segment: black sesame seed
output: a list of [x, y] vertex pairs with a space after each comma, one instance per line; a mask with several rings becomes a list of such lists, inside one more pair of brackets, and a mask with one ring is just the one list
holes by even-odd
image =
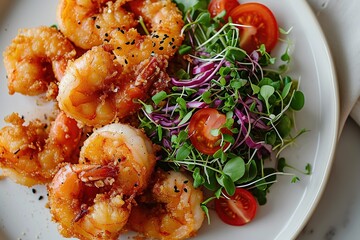
[[107, 33], [105, 33], [105, 37], [108, 37], [110, 35]]
[[159, 46], [159, 50], [163, 50], [165, 48], [161, 46], [160, 48]]
[[38, 200], [42, 200], [43, 198], [43, 196], [39, 196]]
[[36, 189], [33, 188], [32, 191], [33, 195], [34, 194], [36, 193]]
[[95, 28], [100, 29], [100, 26], [98, 25], [95, 26], [97, 27]]
[[184, 188], [184, 192], [187, 192], [188, 191], [187, 188]]
[[128, 64], [128, 62], [126, 58], [125, 60], [125, 64]]
[[94, 16], [92, 18], [93, 20], [97, 20], [95, 19], [98, 17]]

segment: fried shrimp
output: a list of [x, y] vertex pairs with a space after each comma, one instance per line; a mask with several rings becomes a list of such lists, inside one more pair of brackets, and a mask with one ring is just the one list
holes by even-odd
[[112, 165], [119, 168], [119, 175], [116, 180], [116, 184], [124, 194], [131, 195], [143, 191], [147, 184], [153, 171], [156, 161], [155, 152], [152, 143], [144, 133], [140, 130], [125, 124], [115, 123], [113, 124], [107, 125], [94, 131], [89, 138], [85, 141], [80, 153], [80, 158], [79, 163], [90, 164]]
[[48, 188], [49, 194], [49, 202], [54, 221], [60, 223], [60, 232], [66, 237], [77, 237], [81, 239], [117, 239], [128, 219], [131, 210], [133, 198], [147, 186], [155, 164], [155, 156], [152, 144], [143, 132], [128, 125], [116, 123], [95, 130], [85, 142], [81, 150], [79, 164], [73, 165], [69, 164], [64, 166], [57, 174]]
[[111, 31], [117, 28], [128, 29], [135, 26], [136, 22], [132, 13], [127, 11], [123, 8], [123, 5], [130, 0], [118, 0], [114, 1], [104, 0], [84, 0], [80, 1], [70, 0], [60, 0], [57, 11], [57, 18], [60, 29], [66, 37], [67, 37], [79, 47], [85, 49], [90, 49], [94, 46], [98, 46], [109, 39], [109, 35]]
[[124, 68], [124, 71], [130, 71], [131, 67], [135, 66], [145, 59], [146, 59], [153, 55], [160, 55], [168, 57], [172, 57], [176, 52], [178, 48], [182, 43], [183, 37], [181, 34], [181, 30], [184, 24], [181, 13], [175, 3], [171, 2], [171, 0], [142, 0], [138, 1], [132, 1], [129, 3], [130, 9], [134, 12], [136, 16], [141, 17], [144, 21], [150, 33], [143, 35], [136, 29], [132, 28], [127, 31], [125, 31], [119, 28], [118, 31], [112, 31], [110, 35], [110, 40], [109, 42], [112, 47], [117, 60]]
[[75, 49], [71, 42], [60, 33], [56, 28], [42, 26], [37, 28], [25, 29], [20, 29], [18, 35], [13, 39], [11, 43], [6, 49], [3, 54], [5, 68], [7, 73], [9, 94], [19, 93], [32, 96], [44, 93], [48, 90], [50, 84], [60, 80], [67, 65], [68, 60], [75, 58], [76, 53]]
[[18, 183], [23, 185], [30, 186], [37, 184], [49, 183], [57, 171], [60, 167], [59, 164], [66, 161], [75, 161], [78, 157], [78, 145], [80, 141], [81, 131], [78, 127], [76, 121], [67, 117], [64, 113], [60, 113], [57, 117], [51, 124], [50, 129], [46, 125], [39, 120], [34, 120], [25, 125], [25, 121], [17, 114], [13, 113], [5, 119], [12, 126], [5, 126], [0, 131], [0, 166], [4, 175], [9, 177]]
[[149, 191], [137, 199], [139, 205], [133, 206], [127, 226], [130, 229], [143, 234], [147, 237], [158, 239], [185, 239], [194, 236], [202, 224], [205, 217], [204, 211], [202, 210], [200, 205], [203, 200], [203, 194], [201, 190], [194, 188], [191, 178], [187, 177], [182, 173], [173, 171], [165, 172], [161, 170], [157, 170], [154, 176], [155, 182], [153, 186], [149, 188]]
[[59, 103], [59, 107], [70, 116], [82, 123], [89, 126], [101, 126], [113, 122], [116, 118], [120, 119], [128, 116], [134, 113], [141, 108], [141, 104], [135, 100], [146, 100], [155, 92], [165, 89], [169, 82], [169, 77], [165, 72], [168, 63], [166, 59], [159, 57], [157, 58], [153, 57], [144, 61], [130, 74], [124, 74], [120, 65], [115, 63], [113, 55], [105, 50], [101, 47], [94, 47], [79, 58], [69, 64], [66, 70], [63, 78], [59, 85], [59, 93], [57, 99]]
[[123, 195], [114, 185], [115, 179], [118, 174], [117, 169], [108, 165], [66, 164], [58, 172], [48, 187], [49, 201], [50, 210], [54, 221], [59, 223], [59, 232], [65, 237], [76, 237], [80, 239], [117, 239], [121, 230], [126, 223], [128, 219], [131, 208], [132, 197]]

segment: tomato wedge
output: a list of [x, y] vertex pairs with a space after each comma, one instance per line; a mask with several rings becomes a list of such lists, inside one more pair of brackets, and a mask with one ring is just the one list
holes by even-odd
[[[226, 121], [226, 116], [215, 109], [211, 108], [205, 108], [199, 110], [191, 117], [189, 125], [189, 137], [191, 142], [196, 149], [205, 154], [211, 155], [221, 148], [221, 134], [215, 136], [212, 131], [213, 130], [220, 129], [221, 133], [231, 134], [231, 132], [226, 128], [222, 128]], [[225, 147], [228, 146], [229, 143], [225, 143]]]
[[224, 10], [226, 10], [225, 20], [227, 20], [229, 15], [230, 11], [237, 6], [240, 5], [238, 1], [236, 0], [211, 0], [211, 2], [209, 4], [208, 9], [212, 17], [214, 17], [216, 16]]
[[229, 225], [238, 226], [244, 225], [250, 222], [255, 217], [257, 210], [257, 202], [255, 198], [248, 190], [241, 188], [237, 188], [234, 195], [228, 199], [224, 198], [220, 198], [215, 200], [215, 208], [216, 212], [221, 220]]
[[255, 50], [258, 49], [261, 44], [264, 44], [267, 52], [270, 52], [275, 46], [278, 41], [279, 33], [278, 24], [274, 15], [270, 9], [266, 6], [262, 4], [258, 3], [245, 3], [233, 8], [229, 14], [231, 16], [234, 23], [245, 25], [244, 27], [240, 27], [240, 47], [244, 49], [246, 52], [250, 53]]

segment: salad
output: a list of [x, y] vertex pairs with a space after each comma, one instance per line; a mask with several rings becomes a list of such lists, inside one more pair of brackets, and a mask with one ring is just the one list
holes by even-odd
[[[175, 0], [183, 13], [185, 24], [183, 31], [185, 41], [179, 50], [177, 59], [170, 64], [172, 87], [170, 92], [162, 91], [153, 96], [151, 101], [141, 102], [143, 107], [139, 115], [140, 125], [151, 139], [162, 148], [158, 157], [164, 168], [184, 169], [192, 174], [195, 187], [202, 187], [210, 193], [208, 198], [201, 205], [207, 216], [212, 203], [220, 218], [225, 222], [232, 225], [242, 225], [248, 223], [255, 217], [258, 204], [262, 205], [266, 203], [270, 187], [276, 182], [277, 175], [289, 175], [292, 182], [299, 181], [299, 176], [284, 172], [285, 168], [292, 168], [281, 155], [282, 151], [289, 146], [301, 135], [306, 132], [305, 128], [297, 131], [294, 113], [301, 110], [305, 102], [304, 94], [299, 90], [299, 82], [287, 74], [291, 57], [290, 50], [292, 45], [285, 39], [288, 32], [279, 27], [275, 17], [269, 8], [259, 3], [240, 3], [235, 0], [189, 1]], [[284, 52], [278, 57], [271, 56], [271, 52], [279, 43], [286, 46]], [[310, 175], [311, 167], [307, 164], [301, 173]]]

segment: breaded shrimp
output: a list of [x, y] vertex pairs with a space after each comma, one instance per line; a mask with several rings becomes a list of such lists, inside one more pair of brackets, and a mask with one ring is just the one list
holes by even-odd
[[133, 207], [128, 222], [127, 227], [132, 230], [140, 233], [152, 239], [166, 239], [170, 240], [177, 239], [186, 239], [195, 235], [202, 225], [205, 215], [200, 205], [203, 200], [203, 194], [201, 190], [194, 188], [191, 178], [180, 172], [171, 171], [167, 172], [159, 169], [154, 173], [153, 179], [154, 183], [145, 194], [137, 199], [138, 205]]
[[130, 8], [137, 16], [143, 18], [149, 33], [144, 35], [142, 35], [135, 27], [125, 31], [119, 28], [118, 31], [112, 31], [110, 35], [110, 39], [109, 43], [112, 47], [117, 60], [123, 67], [125, 72], [130, 71], [133, 66], [135, 66], [145, 59], [149, 58], [153, 55], [160, 55], [165, 56], [168, 58], [173, 56], [176, 52], [178, 48], [182, 43], [183, 37], [181, 34], [181, 30], [184, 24], [180, 10], [177, 7], [171, 0], [139, 0], [129, 2]]
[[80, 1], [72, 0], [60, 0], [57, 11], [57, 18], [60, 29], [66, 37], [67, 37], [77, 46], [84, 49], [90, 49], [94, 46], [98, 46], [110, 39], [109, 35], [112, 30], [119, 28], [124, 29], [128, 29], [135, 26], [137, 24], [132, 13], [127, 11], [123, 7], [123, 5], [130, 0], [84, 0]]
[[0, 131], [0, 166], [4, 175], [9, 177], [13, 180], [20, 184], [28, 186], [47, 183], [51, 181], [56, 172], [60, 168], [59, 164], [63, 162], [69, 162], [78, 160], [78, 146], [80, 141], [81, 131], [78, 127], [76, 121], [67, 117], [64, 113], [60, 113], [57, 117], [51, 124], [50, 129], [46, 127], [48, 125], [39, 121], [41, 120], [34, 120], [25, 125], [25, 121], [17, 114], [14, 113], [4, 119], [13, 126], [5, 126]]
[[141, 105], [137, 100], [146, 101], [154, 92], [162, 90], [167, 87], [170, 78], [165, 72], [167, 65], [167, 60], [161, 57], [157, 58], [153, 57], [144, 61], [130, 74], [123, 74], [121, 66], [114, 61], [114, 56], [100, 47], [94, 47], [79, 58], [70, 63], [62, 80], [59, 85], [59, 93], [57, 99], [59, 103], [59, 107], [70, 116], [82, 123], [89, 126], [101, 126], [113, 122], [116, 118], [120, 119], [128, 116], [140, 109]]
[[80, 153], [80, 164], [65, 165], [57, 174], [48, 188], [49, 194], [49, 202], [53, 220], [59, 223], [60, 233], [67, 237], [77, 237], [81, 239], [117, 239], [128, 219], [131, 210], [133, 198], [145, 188], [153, 171], [156, 160], [152, 143], [143, 132], [128, 125], [116, 123], [95, 130], [88, 139], [86, 139]]
[[114, 123], [95, 130], [85, 141], [80, 153], [80, 158], [79, 163], [86, 164], [97, 164], [106, 165], [110, 164], [116, 166], [119, 170], [120, 174], [116, 180], [116, 184], [124, 194], [131, 195], [143, 191], [147, 184], [153, 171], [156, 161], [155, 152], [152, 143], [142, 131], [126, 124]]
[[131, 208], [132, 196], [126, 196], [120, 192], [114, 187], [115, 179], [118, 175], [117, 168], [106, 165], [67, 164], [58, 171], [53, 180], [48, 187], [49, 201], [49, 205], [53, 221], [59, 223], [59, 232], [65, 237], [75, 237], [81, 239], [100, 239], [113, 240], [117, 239], [123, 227], [127, 222]]
[[20, 29], [18, 35], [13, 39], [11, 43], [6, 49], [3, 54], [5, 68], [7, 73], [9, 94], [13, 94], [16, 92], [26, 95], [38, 95], [47, 91], [49, 86], [51, 83], [60, 81], [67, 65], [67, 62], [75, 57], [76, 51], [72, 43], [59, 32], [56, 28], [41, 26], [41, 27], [26, 29]]

